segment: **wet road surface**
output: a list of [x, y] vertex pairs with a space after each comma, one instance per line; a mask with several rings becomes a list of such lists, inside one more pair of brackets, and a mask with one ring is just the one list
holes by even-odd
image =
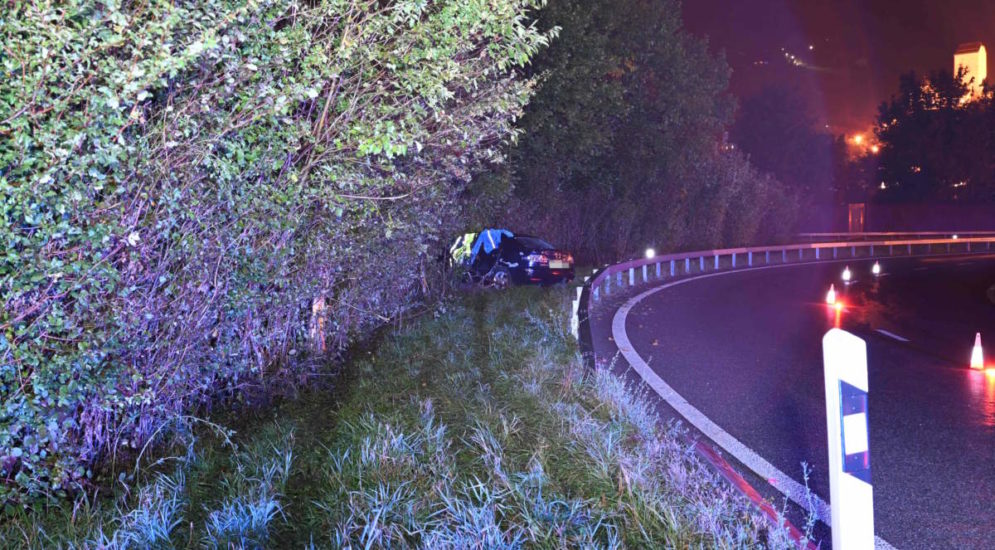
[[[967, 369], [976, 331], [990, 336], [992, 360], [995, 366], [995, 306], [986, 294], [995, 283], [995, 257], [981, 259], [953, 258], [885, 261], [881, 278], [870, 276], [870, 262], [851, 263], [855, 281], [849, 286], [840, 285], [841, 264], [820, 264], [738, 273], [706, 279], [652, 294], [632, 309], [625, 326], [634, 349], [673, 388], [718, 425], [801, 483], [803, 462], [811, 467], [810, 487], [825, 500], [829, 500], [821, 338], [836, 323], [868, 341], [870, 434], [877, 534], [898, 548], [995, 548], [995, 376]], [[830, 284], [835, 282], [847, 307], [838, 321], [823, 301]]]

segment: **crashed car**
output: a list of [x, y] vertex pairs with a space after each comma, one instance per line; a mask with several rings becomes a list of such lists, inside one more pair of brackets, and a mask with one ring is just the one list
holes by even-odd
[[540, 238], [528, 235], [517, 235], [505, 229], [487, 229], [477, 233], [468, 233], [458, 238], [450, 249], [450, 260], [452, 268], [459, 273], [465, 281], [503, 288], [512, 285], [540, 284], [549, 285], [574, 280], [574, 259], [570, 253], [558, 249]]

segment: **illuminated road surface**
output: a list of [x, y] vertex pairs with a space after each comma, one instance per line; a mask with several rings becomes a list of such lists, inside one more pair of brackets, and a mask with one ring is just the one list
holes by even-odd
[[[733, 274], [698, 281], [657, 293], [640, 302], [629, 314], [625, 328], [636, 352], [674, 389], [726, 431], [801, 483], [802, 462], [812, 466], [811, 488], [828, 502], [828, 482], [821, 337], [837, 321], [823, 302], [830, 284], [835, 282], [847, 306], [840, 323], [868, 342], [870, 390], [870, 432], [877, 535], [899, 548], [995, 548], [995, 377], [967, 369], [976, 331], [989, 336], [991, 362], [995, 367], [995, 306], [985, 294], [995, 283], [995, 259], [945, 258], [883, 262], [885, 274], [876, 280], [870, 273], [871, 263], [851, 264], [855, 282], [848, 287], [840, 284], [841, 264], [801, 266]], [[608, 355], [606, 320], [594, 321], [596, 350]]]

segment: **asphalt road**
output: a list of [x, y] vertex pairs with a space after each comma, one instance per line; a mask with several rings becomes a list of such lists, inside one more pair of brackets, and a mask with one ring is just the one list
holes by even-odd
[[[847, 288], [840, 285], [841, 264], [819, 264], [733, 274], [701, 280], [651, 295], [631, 310], [625, 327], [635, 351], [673, 388], [718, 425], [800, 483], [803, 462], [811, 467], [810, 487], [825, 500], [829, 500], [821, 338], [835, 323], [865, 339], [868, 345], [870, 435], [877, 535], [899, 548], [995, 548], [995, 377], [967, 369], [975, 332], [990, 336], [992, 362], [995, 366], [995, 307], [986, 294], [995, 283], [995, 258], [960, 258], [883, 261], [885, 273], [879, 278], [871, 277], [869, 262], [851, 264], [856, 281]], [[836, 283], [847, 306], [838, 322], [823, 302], [829, 283]]]

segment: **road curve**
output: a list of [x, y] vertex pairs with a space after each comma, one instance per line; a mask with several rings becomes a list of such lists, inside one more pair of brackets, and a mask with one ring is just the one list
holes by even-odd
[[[615, 313], [613, 337], [633, 369], [646, 368], [641, 376], [683, 416], [762, 479], [773, 481], [779, 491], [797, 499], [803, 491], [802, 462], [811, 466], [810, 487], [827, 501], [828, 485], [821, 337], [837, 321], [822, 301], [830, 283], [837, 283], [848, 305], [839, 323], [868, 342], [870, 389], [870, 426], [877, 532], [882, 540], [901, 548], [995, 548], [995, 467], [995, 378], [966, 368], [975, 331], [990, 335], [995, 351], [995, 307], [985, 294], [995, 283], [995, 258], [946, 258], [890, 260], [881, 278], [871, 277], [869, 262], [851, 263], [856, 281], [847, 288], [839, 284], [842, 263], [798, 265], [719, 274], [672, 283], [647, 291], [630, 301]], [[594, 323], [596, 347], [606, 323]]]

